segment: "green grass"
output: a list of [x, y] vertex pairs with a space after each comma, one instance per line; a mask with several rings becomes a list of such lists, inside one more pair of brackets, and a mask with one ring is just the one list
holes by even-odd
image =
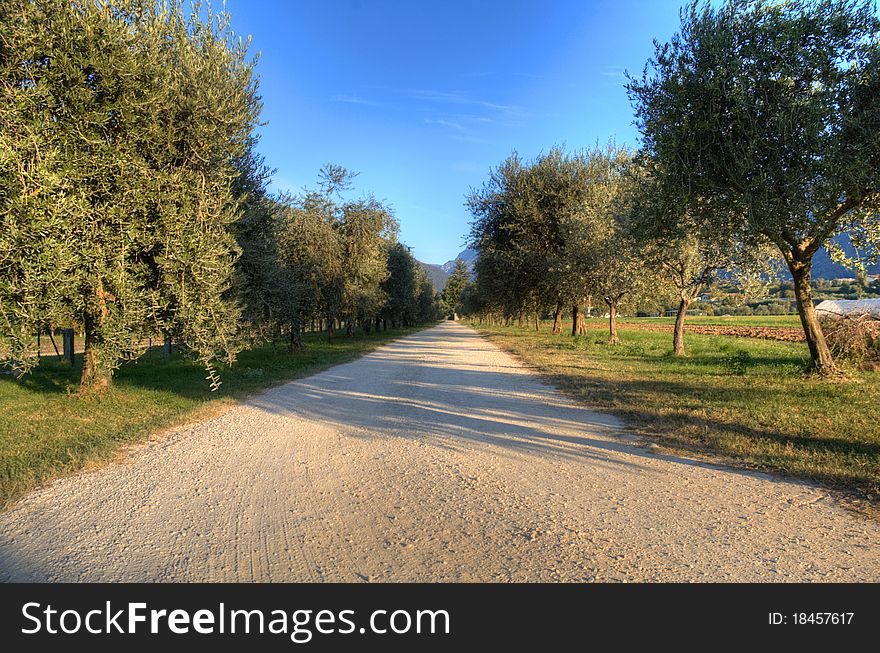
[[551, 383], [592, 407], [619, 415], [636, 431], [656, 438], [673, 449], [713, 455], [733, 464], [820, 482], [828, 487], [845, 491], [854, 502], [875, 511], [880, 505], [880, 373], [850, 371], [850, 381], [842, 383], [803, 376], [807, 360], [805, 344], [753, 339], [690, 334], [685, 338], [689, 356], [682, 358], [671, 356], [671, 334], [621, 328], [621, 345], [607, 345], [607, 332], [594, 320], [587, 335], [576, 338], [514, 327], [478, 327], [480, 331], [547, 377]]
[[[695, 326], [740, 326], [763, 327], [789, 327], [800, 328], [801, 324], [798, 315], [771, 315], [767, 316], [687, 316], [685, 324]], [[645, 318], [622, 318], [619, 323], [656, 324], [663, 324], [674, 325], [676, 317]], [[593, 322], [600, 321], [596, 317]]]
[[0, 376], [0, 492], [0, 507], [5, 508], [25, 492], [52, 478], [113, 459], [121, 445], [140, 441], [160, 429], [205, 416], [258, 390], [353, 359], [387, 342], [418, 329], [398, 330], [350, 337], [338, 336], [327, 342], [326, 337], [306, 334], [304, 351], [291, 356], [282, 345], [276, 351], [269, 345], [242, 352], [235, 366], [219, 369], [223, 384], [218, 392], [211, 393], [200, 364], [179, 358], [166, 360], [155, 352], [118, 369], [111, 388], [100, 396], [76, 396], [81, 366], [81, 354], [72, 368], [47, 357], [33, 373], [16, 380], [6, 375]]

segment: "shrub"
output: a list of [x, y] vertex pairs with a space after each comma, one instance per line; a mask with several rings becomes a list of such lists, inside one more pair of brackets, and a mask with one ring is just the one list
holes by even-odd
[[880, 322], [868, 314], [831, 318], [822, 319], [822, 327], [832, 354], [836, 359], [857, 363], [875, 360], [880, 360]]

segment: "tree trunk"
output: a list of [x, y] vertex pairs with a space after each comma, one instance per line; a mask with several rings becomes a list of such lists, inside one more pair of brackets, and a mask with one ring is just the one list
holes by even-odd
[[80, 385], [80, 393], [92, 390], [102, 390], [109, 386], [111, 372], [101, 365], [98, 354], [99, 345], [97, 341], [96, 333], [99, 320], [90, 315], [86, 315], [84, 319], [85, 343], [84, 347], [83, 366]]
[[63, 354], [62, 361], [72, 365], [74, 364], [75, 354], [75, 331], [71, 328], [66, 328], [62, 330], [63, 348], [62, 350]]
[[47, 330], [47, 334], [50, 339], [50, 341], [59, 360], [63, 360], [62, 354], [60, 354], [56, 343], [55, 343], [52, 331], [51, 325]]
[[535, 314], [535, 330], [538, 331], [540, 330], [540, 315], [541, 315], [540, 311], [536, 311]]
[[828, 346], [812, 301], [811, 280], [811, 260], [801, 261], [792, 258], [787, 261], [793, 278], [796, 301], [807, 344], [811, 355], [811, 370], [823, 376], [831, 376], [839, 374]]
[[587, 331], [584, 315], [579, 304], [574, 304], [572, 308], [572, 336], [584, 335]]
[[562, 302], [557, 302], [556, 309], [554, 315], [554, 321], [552, 329], [552, 334], [560, 334], [562, 331], [562, 320], [563, 306]]
[[92, 306], [87, 305], [83, 318], [85, 338], [83, 367], [80, 385], [80, 392], [92, 390], [102, 390], [108, 387], [112, 376], [112, 368], [107, 361], [101, 361], [99, 354], [100, 343], [98, 336], [100, 329], [104, 324], [108, 314], [107, 301], [115, 301], [116, 297], [105, 290], [100, 277], [95, 290], [96, 303]]
[[609, 345], [616, 345], [620, 342], [617, 329], [617, 310], [616, 301], [606, 302], [609, 307]]
[[673, 341], [673, 352], [675, 356], [682, 356], [685, 354], [684, 335], [684, 327], [686, 314], [690, 303], [690, 299], [682, 297], [680, 303], [676, 317]]
[[290, 326], [290, 334], [288, 346], [288, 352], [293, 353], [301, 351], [302, 349], [301, 325], [298, 319]]
[[328, 338], [332, 338], [334, 335], [334, 321], [336, 321], [332, 318], [328, 318], [327, 321], [327, 330]]

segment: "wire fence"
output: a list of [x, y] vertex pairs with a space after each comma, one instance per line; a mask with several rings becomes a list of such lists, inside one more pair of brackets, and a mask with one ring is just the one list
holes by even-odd
[[[44, 332], [37, 335], [37, 354], [39, 358], [55, 358], [62, 360], [69, 356], [72, 348], [72, 356], [81, 355], [85, 352], [85, 336], [81, 333], [73, 332], [65, 343], [64, 329], [57, 329], [52, 332]], [[137, 358], [160, 358], [169, 356], [172, 343], [160, 335], [139, 340], [135, 348], [144, 352]]]

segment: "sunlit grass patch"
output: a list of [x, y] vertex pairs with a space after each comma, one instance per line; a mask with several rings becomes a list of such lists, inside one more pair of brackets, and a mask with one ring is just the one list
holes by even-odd
[[514, 327], [480, 327], [480, 331], [546, 376], [552, 383], [593, 407], [623, 416], [634, 430], [659, 438], [668, 446], [697, 453], [721, 455], [727, 462], [821, 482], [829, 487], [847, 491], [878, 506], [880, 496], [880, 373], [849, 370], [849, 383], [830, 382], [803, 375], [808, 358], [805, 344], [723, 336], [687, 334], [687, 356], [671, 356], [672, 334], [621, 328], [619, 346], [608, 345], [602, 322], [593, 319], [587, 334], [577, 337]]

